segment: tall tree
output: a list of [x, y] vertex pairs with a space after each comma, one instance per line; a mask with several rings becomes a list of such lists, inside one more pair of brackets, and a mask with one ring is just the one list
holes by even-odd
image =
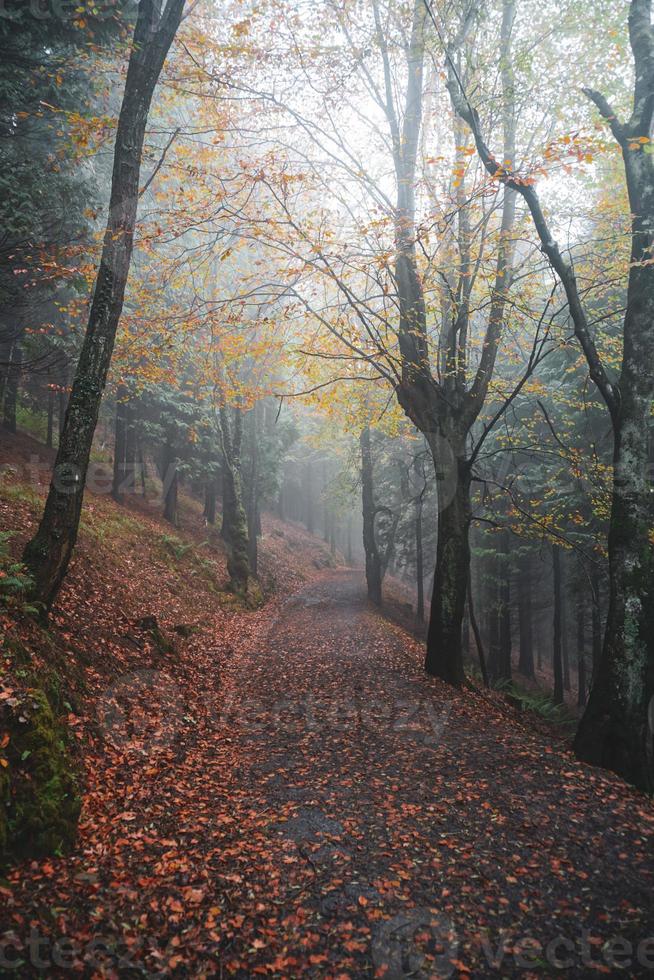
[[[423, 0], [415, 0], [412, 30], [407, 57], [407, 77], [403, 121], [400, 127], [386, 44], [377, 13], [377, 34], [384, 61], [386, 82], [384, 106], [392, 136], [397, 192], [395, 216], [395, 281], [397, 285], [399, 309], [398, 335], [401, 358], [401, 379], [395, 390], [402, 408], [428, 441], [437, 471], [444, 466], [443, 453], [450, 454], [455, 489], [440, 511], [435, 575], [425, 661], [426, 671], [458, 686], [464, 678], [461, 636], [470, 563], [469, 529], [472, 517], [470, 499], [473, 458], [469, 450], [469, 434], [486, 400], [501, 337], [511, 272], [512, 252], [511, 234], [515, 217], [515, 194], [510, 188], [504, 195], [495, 275], [482, 354], [473, 381], [469, 385], [466, 356], [470, 320], [469, 295], [471, 273], [464, 243], [459, 285], [461, 301], [448, 320], [442, 340], [445, 363], [440, 381], [433, 374], [430, 361], [425, 300], [417, 263], [415, 201], [416, 168], [423, 106], [423, 69], [426, 29], [429, 9]], [[515, 4], [506, 2], [501, 34], [502, 78], [507, 109], [503, 118], [505, 155], [512, 156], [515, 127], [510, 90], [512, 84], [510, 46]], [[469, 29], [473, 7], [460, 28], [461, 42]]]
[[24, 559], [34, 579], [34, 597], [48, 609], [52, 604], [64, 579], [76, 541], [91, 448], [122, 309], [133, 247], [144, 136], [152, 97], [170, 47], [181, 20], [185, 0], [169, 0], [162, 12], [156, 0], [140, 0], [116, 136], [109, 211], [102, 252], [86, 331], [73, 384], [46, 505], [37, 533], [25, 548]]
[[609, 768], [645, 790], [654, 790], [654, 734], [648, 720], [648, 710], [654, 694], [654, 550], [650, 541], [652, 509], [648, 478], [648, 431], [654, 395], [654, 161], [650, 148], [654, 118], [654, 36], [651, 0], [630, 0], [628, 26], [634, 69], [634, 81], [630, 117], [623, 121], [601, 92], [588, 88], [584, 90], [609, 127], [621, 151], [630, 207], [631, 249], [622, 335], [623, 347], [618, 379], [613, 379], [595, 341], [575, 269], [554, 238], [533, 183], [497, 161], [485, 141], [478, 115], [450, 65], [450, 88], [457, 110], [470, 126], [478, 152], [488, 172], [525, 199], [543, 250], [565, 291], [575, 334], [587, 361], [589, 372], [607, 406], [613, 430], [613, 486], [608, 543], [609, 563], [609, 604], [602, 656], [594, 676], [589, 699], [575, 739], [575, 751], [582, 760]]

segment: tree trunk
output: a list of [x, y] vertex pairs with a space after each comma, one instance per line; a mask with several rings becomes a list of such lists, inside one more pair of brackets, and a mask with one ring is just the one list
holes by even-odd
[[10, 327], [2, 331], [0, 342], [0, 408], [3, 403], [6, 383], [8, 376], [11, 360], [11, 354], [12, 344]]
[[232, 410], [230, 419], [230, 413], [226, 406], [220, 406], [218, 418], [223, 460], [223, 519], [221, 533], [225, 541], [227, 550], [227, 568], [230, 579], [230, 587], [235, 593], [243, 594], [247, 592], [250, 575], [248, 525], [243, 499], [241, 474], [242, 413], [237, 407]]
[[13, 345], [5, 388], [3, 424], [6, 429], [12, 433], [16, 433], [17, 429], [16, 415], [18, 395], [22, 365], [22, 349], [18, 339]]
[[53, 448], [54, 418], [54, 406], [55, 402], [54, 391], [52, 387], [48, 385], [47, 421], [46, 442], [46, 448]]
[[474, 606], [471, 569], [469, 569], [467, 596], [467, 600], [470, 622], [477, 648], [481, 672], [483, 681], [486, 688], [490, 686], [485, 654], [481, 636], [475, 613]]
[[562, 639], [561, 635], [562, 625], [562, 614], [561, 591], [562, 582], [560, 549], [558, 545], [552, 544], [553, 571], [554, 608], [553, 631], [553, 662], [554, 684], [553, 698], [556, 704], [562, 704], [564, 700], [563, 693]]
[[143, 450], [142, 440], [139, 436], [137, 439], [137, 452], [139, 465], [141, 488], [141, 493], [144, 499], [146, 496], [146, 467], [145, 456]]
[[216, 511], [217, 495], [216, 478], [214, 474], [210, 474], [205, 478], [204, 489], [204, 503], [203, 516], [208, 525], [215, 525], [216, 519]]
[[493, 684], [510, 681], [512, 676], [511, 653], [510, 588], [510, 546], [509, 531], [503, 530], [500, 534], [493, 561], [492, 586], [493, 601], [489, 610], [490, 622], [489, 676]]
[[527, 553], [520, 558], [518, 572], [518, 607], [520, 644], [518, 669], [521, 674], [528, 678], [534, 678], [533, 626], [532, 615], [531, 556]]
[[59, 444], [61, 443], [61, 439], [64, 429], [65, 420], [68, 403], [68, 372], [67, 365], [64, 363], [61, 368], [57, 402], [58, 422]]
[[277, 515], [281, 521], [285, 521], [285, 498], [284, 475], [282, 473], [280, 480], [280, 484], [277, 499]]
[[612, 502], [608, 543], [609, 565], [609, 604], [602, 656], [575, 742], [575, 750], [582, 760], [607, 767], [645, 791], [654, 792], [654, 549], [650, 539], [653, 511], [649, 472], [649, 430], [654, 391], [654, 271], [651, 258], [654, 235], [654, 162], [649, 154], [638, 148], [640, 139], [649, 142], [654, 111], [654, 38], [650, 5], [632, 0], [629, 16], [630, 40], [635, 62], [634, 111], [628, 123], [622, 126], [615, 117], [610, 124], [622, 150], [632, 223], [632, 241], [624, 329], [623, 355], [617, 402], [613, 395], [612, 414], [614, 437]]
[[565, 692], [569, 692], [571, 689], [568, 630], [568, 607], [566, 585], [566, 563], [563, 559], [561, 570], [561, 635], [563, 678], [563, 687]]
[[135, 494], [137, 473], [137, 454], [138, 450], [137, 445], [137, 401], [132, 398], [126, 404], [125, 449], [125, 484], [124, 491], [128, 494]]
[[174, 433], [169, 430], [167, 434], [166, 442], [163, 449], [161, 461], [161, 475], [163, 486], [164, 507], [163, 517], [174, 526], [178, 526], [178, 461], [176, 453]]
[[600, 591], [601, 587], [599, 571], [594, 563], [591, 567], [590, 577], [591, 579], [591, 624], [592, 646], [592, 680], [596, 677], [598, 672], [601, 659], [602, 647], [602, 635], [601, 612], [600, 604], [601, 600]]
[[249, 555], [249, 570], [251, 575], [257, 577], [258, 555], [259, 494], [259, 488], [258, 437], [257, 414], [258, 406], [256, 405], [248, 414], [248, 437], [251, 463], [247, 491], [247, 504], [246, 508], [248, 531]]
[[583, 707], [586, 703], [586, 689], [587, 685], [586, 676], [585, 643], [585, 610], [586, 606], [584, 592], [582, 586], [583, 584], [580, 578], [577, 599], [577, 629], [576, 633], [577, 647], [578, 689], [578, 696], [577, 701], [578, 707]]
[[[464, 680], [461, 634], [470, 564], [470, 550], [468, 537], [471, 515], [469, 466], [465, 460], [457, 459], [458, 480], [452, 498], [440, 513], [439, 518], [436, 566], [432, 596], [430, 621], [428, 630], [425, 666], [426, 672], [456, 686], [460, 686]], [[434, 462], [437, 468], [439, 464], [435, 458]]]
[[511, 567], [510, 552], [511, 538], [510, 533], [506, 528], [502, 533], [500, 568], [501, 572], [499, 596], [500, 603], [499, 612], [499, 634], [501, 679], [510, 682], [512, 675], [512, 664], [511, 609]]
[[24, 560], [34, 580], [33, 597], [48, 609], [54, 600], [64, 579], [77, 537], [91, 448], [123, 303], [131, 258], [139, 192], [140, 169], [144, 136], [152, 96], [164, 62], [182, 15], [184, 0], [170, 0], [161, 16], [154, 0], [140, 0], [116, 136], [108, 221], [87, 327], [73, 384], [46, 505], [37, 533], [24, 550]]
[[371, 445], [370, 430], [367, 426], [360, 434], [361, 461], [362, 497], [363, 532], [363, 543], [365, 555], [365, 564], [368, 598], [377, 606], [382, 605], [382, 565], [375, 534], [375, 521], [376, 511], [374, 495], [374, 478]]
[[112, 497], [119, 503], [122, 499], [122, 492], [125, 481], [126, 439], [127, 389], [121, 385], [118, 389], [116, 399], [114, 437], [114, 455]]
[[[584, 714], [575, 739], [575, 751], [581, 760], [611, 769], [645, 791], [654, 791], [654, 730], [650, 717], [654, 695], [654, 558], [649, 537], [651, 522], [649, 488], [647, 484], [647, 446], [646, 433], [650, 408], [634, 404], [641, 384], [633, 377], [634, 390], [622, 384], [622, 430], [615, 436], [613, 497], [609, 534], [609, 602], [603, 649]], [[654, 323], [654, 296], [648, 308]], [[643, 366], [646, 354], [642, 350], [638, 363]]]
[[424, 565], [423, 542], [422, 515], [423, 504], [421, 495], [416, 501], [415, 532], [416, 566], [417, 594], [417, 609], [416, 614], [420, 623], [424, 622], [425, 614], [424, 589]]
[[313, 464], [308, 460], [305, 467], [305, 492], [306, 514], [306, 525], [307, 531], [312, 535], [314, 531], [314, 511], [313, 488]]

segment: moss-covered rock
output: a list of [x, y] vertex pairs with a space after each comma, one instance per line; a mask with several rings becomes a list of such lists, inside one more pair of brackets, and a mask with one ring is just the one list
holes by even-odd
[[12, 693], [0, 704], [0, 729], [4, 745], [0, 754], [0, 859], [4, 865], [13, 858], [26, 855], [37, 856], [60, 852], [71, 845], [75, 837], [81, 804], [75, 769], [68, 746], [65, 729], [55, 717], [49, 699], [41, 688], [29, 687]]

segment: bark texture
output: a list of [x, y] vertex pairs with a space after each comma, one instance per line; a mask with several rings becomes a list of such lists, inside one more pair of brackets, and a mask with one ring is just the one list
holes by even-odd
[[131, 259], [138, 198], [143, 141], [152, 95], [182, 15], [184, 0], [169, 0], [162, 15], [155, 0], [140, 0], [116, 136], [108, 222], [86, 331], [73, 383], [45, 510], [36, 534], [25, 549], [24, 560], [34, 579], [34, 598], [47, 608], [51, 606], [64, 579], [77, 537], [85, 483], [92, 443], [122, 308]]

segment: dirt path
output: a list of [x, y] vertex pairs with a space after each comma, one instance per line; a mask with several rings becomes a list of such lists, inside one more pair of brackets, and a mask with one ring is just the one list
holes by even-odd
[[[232, 657], [218, 679], [211, 647], [198, 648], [158, 690], [165, 724], [147, 720], [153, 699], [147, 676], [130, 700], [142, 706], [140, 745], [114, 737], [113, 754], [89, 791], [79, 849], [72, 857], [35, 866], [8, 890], [13, 933], [22, 942], [31, 921], [50, 937], [72, 937], [77, 967], [93, 975], [208, 977], [399, 977], [588, 975], [617, 972], [605, 941], [617, 937], [625, 942], [612, 950], [627, 976], [651, 975], [654, 965], [654, 918], [652, 901], [654, 808], [615, 780], [580, 765], [519, 722], [514, 723], [472, 694], [459, 695], [422, 672], [420, 647], [367, 608], [359, 574], [337, 571], [283, 603], [277, 613], [262, 610], [243, 649]], [[23, 952], [24, 976], [31, 976], [32, 950]], [[110, 949], [106, 958], [91, 947], [94, 936]]]

